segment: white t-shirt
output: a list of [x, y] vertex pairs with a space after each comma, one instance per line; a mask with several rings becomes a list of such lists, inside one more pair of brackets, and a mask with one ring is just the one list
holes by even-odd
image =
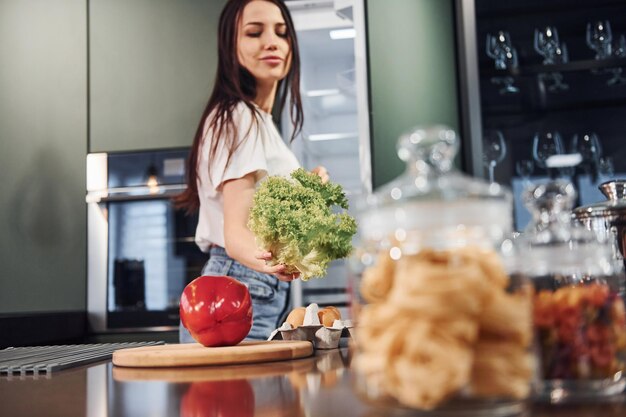
[[[283, 141], [272, 120], [271, 115], [259, 109], [260, 116], [254, 113], [241, 101], [233, 110], [233, 121], [237, 129], [239, 146], [232, 155], [227, 168], [226, 164], [228, 152], [221, 139], [213, 159], [209, 160], [209, 155], [213, 138], [213, 133], [208, 121], [205, 122], [205, 138], [199, 153], [198, 178], [199, 220], [194, 241], [202, 251], [207, 252], [212, 243], [224, 247], [224, 208], [222, 186], [225, 181], [240, 178], [255, 171], [257, 184], [263, 177], [276, 175], [287, 176], [300, 166], [294, 154]], [[253, 117], [257, 117], [258, 123], [253, 123]], [[208, 167], [211, 163], [210, 177]]]

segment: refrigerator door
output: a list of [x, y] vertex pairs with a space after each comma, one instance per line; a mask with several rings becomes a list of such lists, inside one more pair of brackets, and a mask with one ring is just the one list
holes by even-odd
[[[301, 93], [304, 111], [304, 123], [302, 131], [295, 139], [291, 146], [303, 167], [309, 170], [321, 165], [327, 168], [332, 181], [342, 185], [353, 207], [354, 198], [371, 191], [371, 171], [365, 30], [364, 6], [362, 0], [337, 0], [333, 1], [288, 1], [298, 36], [301, 60]], [[308, 305], [313, 302], [323, 305], [333, 305], [343, 309], [343, 317], [347, 316], [348, 294], [346, 290], [348, 273], [346, 261], [339, 260], [332, 263], [325, 279], [314, 279], [304, 283], [297, 281], [292, 286], [292, 298], [294, 306]], [[282, 115], [282, 129], [284, 140], [289, 141], [293, 132], [288, 113]]]
[[577, 206], [604, 200], [597, 186], [607, 180], [626, 176], [626, 144], [623, 140], [623, 121], [626, 115], [626, 2], [616, 0], [583, 0], [575, 2], [564, 0], [512, 0], [508, 2], [497, 2], [490, 0], [456, 0], [460, 87], [461, 88], [465, 168], [472, 174], [484, 177], [512, 188], [515, 202], [515, 228], [522, 231], [531, 217], [520, 198], [523, 188], [551, 178], [563, 178], [573, 182], [578, 192]]

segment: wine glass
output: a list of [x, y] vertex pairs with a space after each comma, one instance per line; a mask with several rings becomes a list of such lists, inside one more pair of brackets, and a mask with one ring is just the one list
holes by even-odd
[[575, 134], [572, 138], [572, 151], [581, 155], [582, 159], [582, 166], [584, 167], [585, 173], [591, 176], [592, 180], [597, 179], [599, 160], [602, 156], [602, 148], [597, 134], [590, 132], [592, 133]]
[[[543, 65], [551, 65], [567, 63], [569, 61], [568, 52], [566, 44], [560, 42], [557, 28], [549, 25], [542, 29], [535, 29], [534, 36], [534, 50], [544, 57]], [[563, 82], [563, 75], [559, 72], [553, 72], [549, 73], [543, 73], [539, 74], [539, 81], [551, 81], [551, 84], [547, 87], [549, 92], [555, 92], [568, 90], [569, 86]]]
[[495, 68], [502, 70], [507, 69], [507, 65], [506, 63], [507, 57], [510, 53], [512, 46], [511, 39], [509, 33], [501, 30], [495, 36], [487, 33], [486, 42], [486, 54], [495, 61]]
[[610, 23], [607, 19], [604, 21], [597, 21], [594, 23], [588, 23], [586, 33], [586, 42], [589, 47], [596, 52], [595, 59], [599, 60], [609, 58], [611, 55], [612, 43], [612, 33]]
[[592, 132], [591, 133], [575, 134], [572, 139], [572, 150], [579, 153], [583, 159], [583, 162], [587, 162], [596, 163], [602, 155], [602, 148], [597, 134]]
[[543, 65], [551, 65], [556, 63], [557, 51], [561, 48], [557, 29], [551, 26], [547, 26], [543, 29], [535, 29], [534, 36], [534, 50], [544, 57]]
[[[498, 92], [503, 95], [508, 94], [513, 94], [519, 92], [519, 88], [513, 85], [514, 84], [514, 80], [512, 76], [505, 76], [499, 83], [505, 84]], [[507, 68], [512, 69], [517, 69], [519, 66], [517, 51], [513, 46], [507, 52], [505, 56], [505, 64]]]
[[506, 145], [503, 133], [499, 130], [487, 130], [483, 140], [483, 159], [484, 165], [488, 168], [489, 176], [489, 182], [494, 183], [494, 172], [495, 168], [504, 158], [506, 154]]
[[558, 131], [547, 131], [545, 132], [536, 132], [533, 138], [533, 158], [539, 167], [544, 169], [548, 169], [547, 161], [551, 156], [565, 153], [562, 140], [561, 135]]
[[[515, 69], [519, 67], [517, 51], [512, 45], [509, 33], [505, 31], [499, 31], [495, 36], [487, 33], [486, 42], [486, 53], [490, 58], [494, 59], [495, 68], [499, 70]], [[513, 85], [514, 81], [513, 77], [508, 76], [502, 77], [494, 77], [490, 80], [495, 84], [504, 84], [504, 87], [499, 90], [500, 94], [510, 94], [519, 92], [519, 88]]]

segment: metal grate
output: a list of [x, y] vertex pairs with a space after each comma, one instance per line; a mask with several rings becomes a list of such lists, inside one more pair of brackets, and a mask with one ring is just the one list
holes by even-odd
[[48, 374], [52, 372], [112, 358], [113, 351], [121, 349], [164, 344], [161, 340], [157, 342], [138, 342], [116, 343], [48, 346], [8, 348], [0, 351], [0, 376]]

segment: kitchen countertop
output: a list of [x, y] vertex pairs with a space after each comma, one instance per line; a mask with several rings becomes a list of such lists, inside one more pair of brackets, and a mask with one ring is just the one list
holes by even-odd
[[[165, 369], [135, 369], [114, 367], [109, 361], [56, 372], [50, 376], [0, 377], [0, 415], [8, 417], [29, 416], [98, 417], [113, 416], [188, 417], [245, 416], [369, 417], [425, 415], [420, 413], [377, 408], [359, 398], [353, 388], [354, 375], [349, 366], [351, 355], [348, 347], [326, 351], [318, 350], [314, 357], [289, 361], [243, 365]], [[612, 417], [626, 415], [626, 396], [621, 395], [603, 403], [562, 405], [536, 404], [527, 406], [524, 416]]]

